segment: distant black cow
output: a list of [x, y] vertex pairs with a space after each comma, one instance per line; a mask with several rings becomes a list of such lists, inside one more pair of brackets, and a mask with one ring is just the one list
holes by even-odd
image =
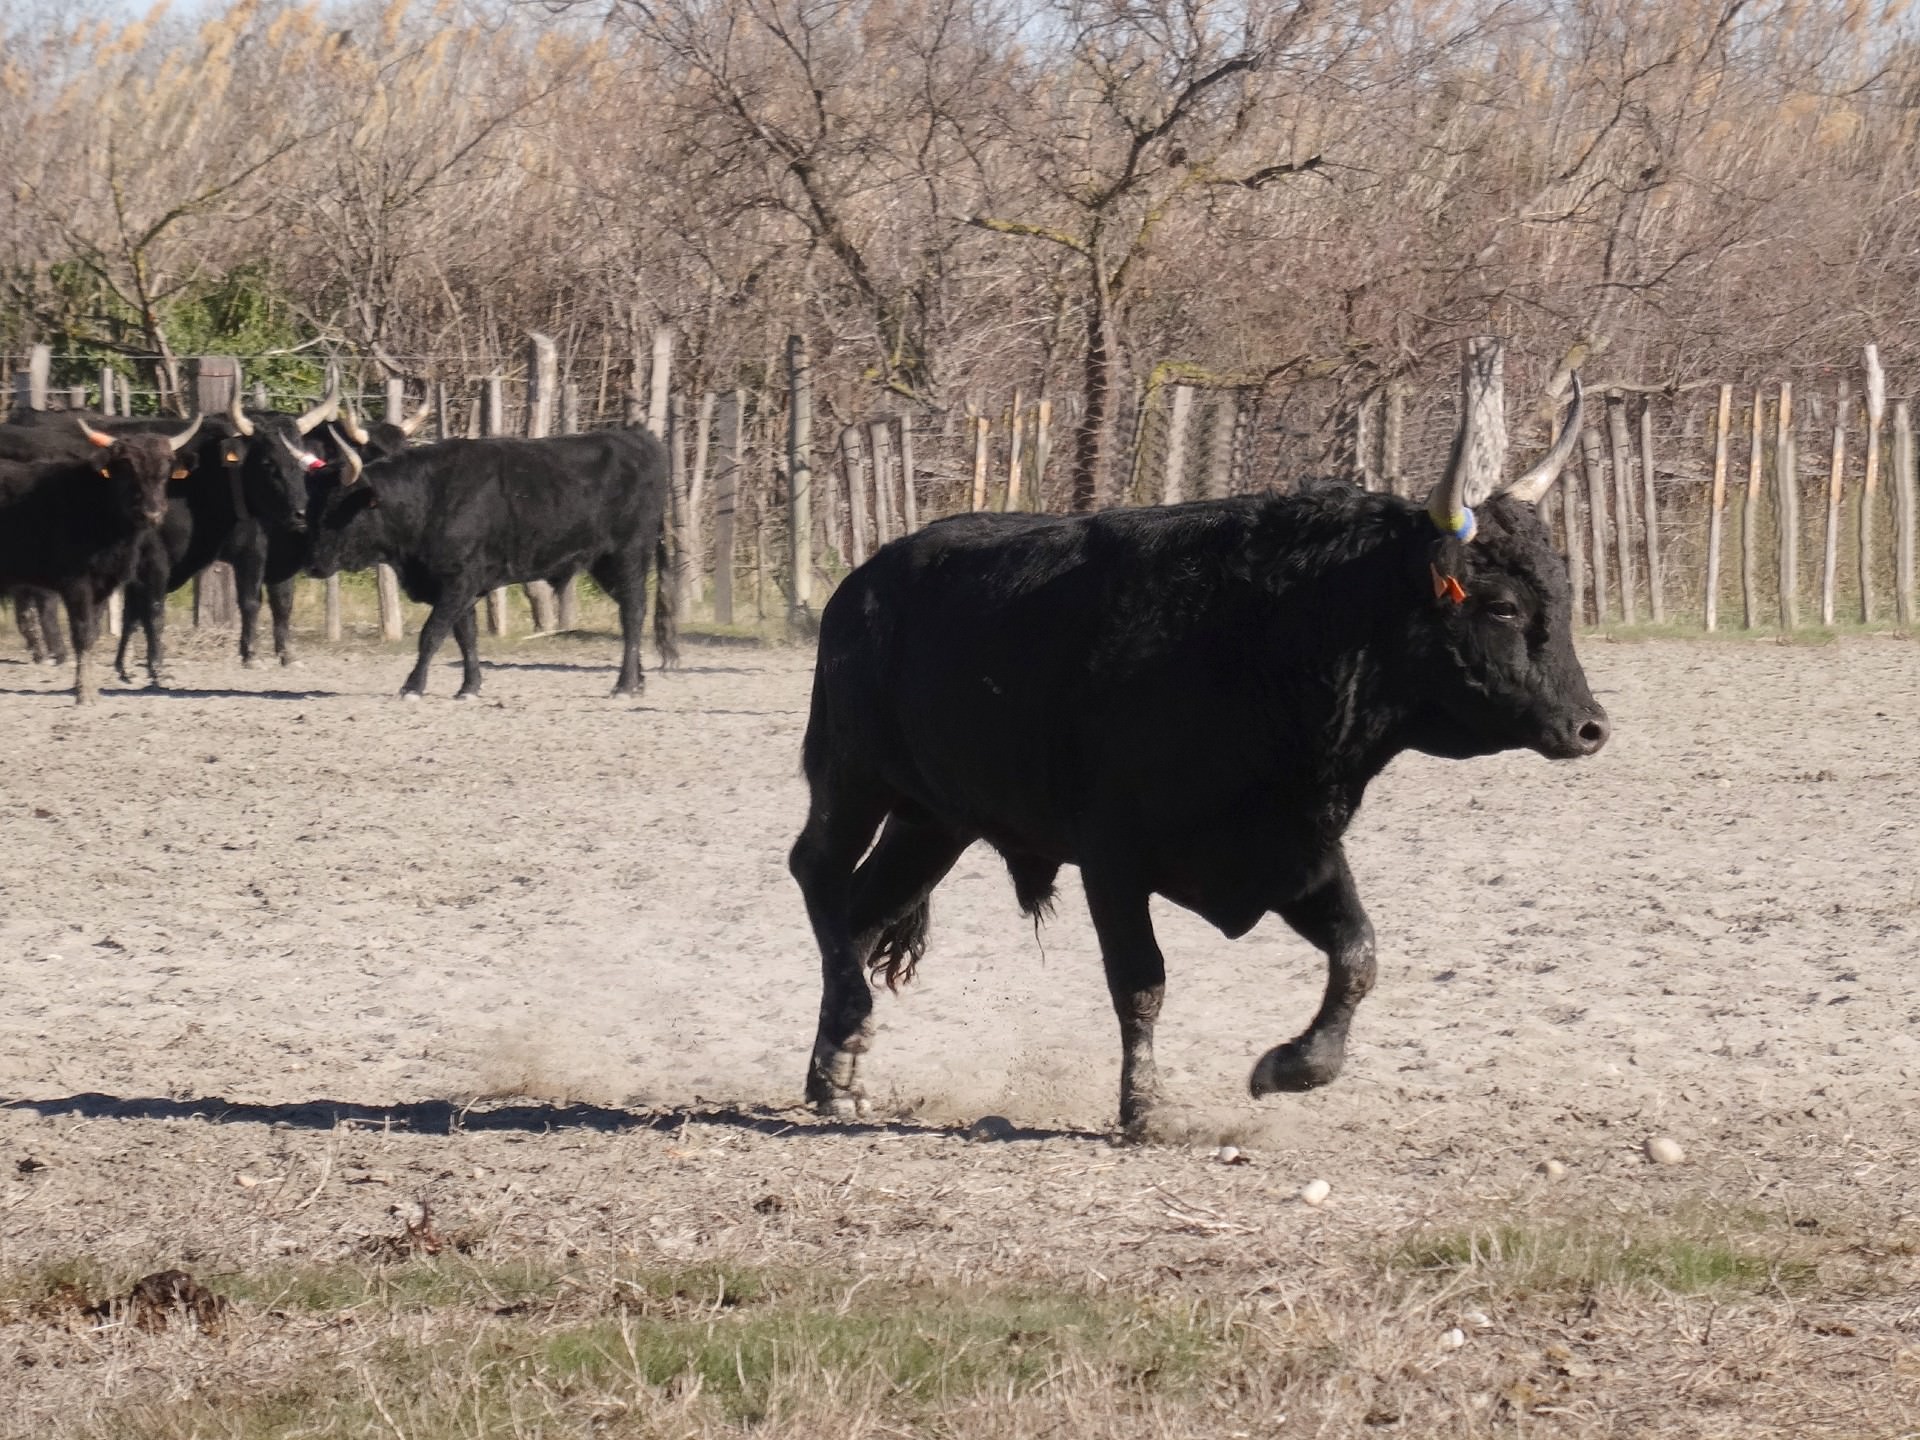
[[[643, 684], [640, 655], [648, 572], [656, 558], [665, 567], [664, 521], [668, 480], [664, 448], [648, 431], [628, 429], [540, 439], [448, 440], [362, 466], [349, 446], [341, 484], [327, 491], [318, 506], [310, 568], [318, 576], [385, 563], [393, 566], [408, 597], [433, 607], [420, 635], [418, 660], [401, 693], [416, 696], [424, 692], [432, 658], [451, 630], [465, 663], [460, 697], [474, 696], [482, 688], [473, 605], [489, 589], [543, 578], [558, 587], [584, 568], [618, 603], [625, 646], [616, 693], [635, 693]], [[668, 589], [662, 586], [655, 604], [655, 638], [666, 664], [677, 658]]]
[[[126, 597], [127, 620], [115, 658], [120, 677], [129, 680], [128, 655], [136, 625], [146, 636], [148, 675], [155, 686], [166, 684], [164, 640], [165, 598], [219, 560], [232, 565], [240, 614], [239, 648], [243, 664], [253, 664], [259, 612], [271, 547], [280, 536], [302, 536], [306, 530], [310, 480], [330, 459], [307, 435], [337, 411], [339, 394], [331, 387], [327, 396], [301, 415], [243, 409], [236, 399], [225, 414], [208, 420], [211, 432], [197, 447], [187, 480], [174, 490], [165, 523], [144, 543]], [[276, 585], [264, 585], [273, 624], [275, 650], [284, 665], [293, 662], [290, 627], [292, 597], [291, 572]]]
[[140, 539], [161, 522], [166, 512], [168, 483], [180, 466], [175, 452], [189, 444], [200, 423], [197, 419], [186, 431], [173, 437], [134, 432], [113, 436], [79, 423], [95, 451], [89, 459], [32, 464], [0, 463], [0, 587], [30, 587], [57, 592], [65, 602], [76, 663], [75, 699], [84, 704], [95, 696], [90, 650], [97, 630], [98, 609], [131, 575]]
[[1254, 1096], [1325, 1085], [1342, 1069], [1349, 1020], [1375, 980], [1374, 940], [1340, 843], [1369, 781], [1404, 749], [1460, 759], [1525, 746], [1557, 759], [1594, 754], [1609, 731], [1572, 648], [1566, 571], [1533, 507], [1564, 463], [1581, 424], [1578, 382], [1563, 435], [1537, 468], [1471, 512], [1462, 501], [1466, 474], [1488, 469], [1465, 441], [1427, 506], [1343, 487], [1082, 516], [972, 515], [942, 521], [884, 548], [843, 582], [824, 609], [804, 757], [811, 811], [790, 857], [823, 958], [824, 991], [806, 1095], [827, 1110], [858, 1109], [857, 1058], [870, 1047], [872, 998], [863, 965], [893, 986], [910, 977], [926, 946], [930, 893], [971, 842], [984, 839], [1001, 852], [1027, 915], [1046, 911], [1062, 864], [1079, 865], [1122, 1035], [1121, 1122], [1136, 1132], [1159, 1095], [1151, 1043], [1166, 981], [1148, 902], [1161, 894], [1237, 938], [1273, 911], [1330, 958], [1325, 1001], [1307, 1031], [1261, 1057], [1250, 1078]]

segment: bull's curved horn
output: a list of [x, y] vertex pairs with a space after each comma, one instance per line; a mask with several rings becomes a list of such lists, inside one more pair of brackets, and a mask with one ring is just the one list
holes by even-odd
[[250, 438], [255, 434], [255, 425], [245, 416], [237, 386], [231, 396], [226, 417], [239, 435]]
[[359, 453], [336, 432], [336, 440], [339, 445], [344, 466], [343, 487], [353, 486], [362, 480], [364, 469]]
[[339, 413], [340, 389], [337, 373], [330, 373], [327, 393], [320, 402], [298, 417], [295, 423], [299, 433], [304, 436], [325, 421], [335, 418]]
[[112, 446], [115, 442], [113, 436], [93, 428], [82, 418], [76, 417], [76, 422], [87, 439], [95, 446], [104, 448]]
[[400, 421], [398, 427], [405, 436], [410, 439], [418, 432], [432, 414], [434, 409], [434, 402], [430, 396], [416, 412]]
[[1583, 416], [1583, 389], [1578, 370], [1571, 371], [1571, 405], [1548, 454], [1501, 492], [1529, 504], [1538, 504], [1557, 478], [1579, 441]]
[[370, 438], [350, 403], [343, 403], [341, 407], [340, 422], [340, 430], [335, 432], [337, 436], [341, 431], [356, 444], [363, 445], [367, 444]]
[[1506, 440], [1503, 385], [1503, 346], [1498, 339], [1477, 336], [1466, 343], [1463, 366], [1460, 420], [1445, 474], [1428, 495], [1427, 511], [1438, 529], [1463, 541], [1472, 539], [1476, 525], [1470, 505], [1496, 492], [1504, 475]]
[[167, 441], [169, 448], [172, 452], [177, 453], [190, 443], [200, 428], [204, 419], [204, 415], [196, 415], [193, 421], [186, 430], [178, 434], [167, 437]]

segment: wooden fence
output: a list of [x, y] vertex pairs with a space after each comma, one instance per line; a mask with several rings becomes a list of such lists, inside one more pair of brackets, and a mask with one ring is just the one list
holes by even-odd
[[[1064, 510], [1069, 496], [1060, 454], [1075, 417], [1073, 405], [1021, 386], [935, 415], [839, 394], [818, 396], [807, 344], [797, 336], [755, 387], [676, 389], [672, 332], [662, 330], [624, 372], [563, 376], [550, 338], [529, 336], [524, 365], [461, 381], [389, 379], [346, 396], [363, 416], [399, 417], [425, 400], [436, 407], [428, 436], [568, 433], [595, 424], [643, 422], [667, 439], [672, 471], [673, 586], [683, 611], [724, 626], [808, 617], [839, 577], [883, 544], [934, 517], [963, 510]], [[1910, 401], [1892, 400], [1873, 346], [1856, 373], [1753, 386], [1591, 385], [1583, 441], [1543, 509], [1566, 554], [1583, 623], [1790, 631], [1812, 624], [1915, 625], [1915, 452]], [[1451, 374], [1422, 387], [1396, 382], [1355, 400], [1305, 384], [1275, 394], [1172, 383], [1144, 388], [1120, 417], [1116, 497], [1137, 505], [1289, 487], [1300, 475], [1339, 473], [1367, 487], [1415, 497], [1439, 475], [1451, 442], [1457, 397]], [[97, 401], [124, 414], [137, 398], [108, 370], [95, 387], [51, 385], [49, 357], [32, 354], [16, 375], [16, 405]], [[573, 627], [576, 600], [528, 586], [529, 621], [537, 631]], [[383, 634], [401, 635], [398, 588], [389, 572], [378, 584]], [[1516, 450], [1543, 445], [1549, 423], [1543, 413], [1518, 418]], [[215, 356], [197, 368], [205, 398], [239, 368]], [[488, 629], [501, 634], [515, 623], [504, 591], [484, 602]], [[254, 388], [253, 403], [304, 409], [313, 395], [265, 394]], [[341, 629], [337, 582], [328, 592], [327, 633]]]

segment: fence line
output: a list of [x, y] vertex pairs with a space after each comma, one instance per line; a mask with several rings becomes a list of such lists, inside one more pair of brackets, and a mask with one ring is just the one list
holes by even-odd
[[[414, 403], [435, 401], [437, 434], [548, 434], [645, 417], [676, 455], [671, 514], [675, 560], [668, 581], [689, 611], [731, 625], [747, 595], [754, 619], [769, 615], [770, 587], [796, 617], [873, 549], [935, 517], [969, 509], [1061, 511], [1068, 495], [1055, 441], [1077, 418], [1076, 402], [1028, 382], [938, 413], [822, 389], [802, 343], [761, 387], [674, 387], [672, 332], [662, 329], [630, 359], [608, 359], [601, 373], [564, 373], [547, 336], [530, 336], [525, 366], [461, 380], [385, 380], [377, 392], [349, 386], [346, 397], [362, 412], [397, 420]], [[1908, 401], [1889, 402], [1876, 348], [1866, 347], [1859, 386], [1832, 377], [1797, 394], [1791, 379], [1768, 388], [1607, 386], [1595, 388], [1579, 452], [1546, 509], [1567, 557], [1579, 620], [1587, 625], [1668, 623], [1719, 629], [1736, 598], [1741, 629], [1798, 629], [1800, 591], [1817, 587], [1820, 622], [1915, 623], [1915, 454]], [[1141, 387], [1128, 411], [1129, 447], [1113, 464], [1129, 504], [1290, 488], [1304, 475], [1342, 474], [1369, 488], [1415, 496], [1437, 477], [1451, 443], [1457, 399], [1449, 375], [1423, 387], [1402, 379], [1350, 398], [1326, 381], [1270, 390], [1176, 383]], [[15, 376], [16, 404], [61, 405], [98, 400], [122, 413], [144, 397], [103, 366], [93, 387], [53, 385], [51, 358], [41, 346]], [[536, 630], [571, 627], [575, 605], [534, 588], [528, 597]], [[399, 636], [397, 587], [381, 577], [382, 633]], [[510, 624], [503, 593], [488, 597], [487, 620], [497, 634]], [[263, 398], [281, 408], [306, 408], [315, 395], [274, 393]], [[1728, 527], [1738, 534], [1739, 566], [1721, 564]], [[1519, 438], [1544, 444], [1546, 419], [1533, 415]], [[1748, 437], [1743, 469], [1732, 451], [1739, 430]], [[814, 423], [829, 437], [816, 455]]]

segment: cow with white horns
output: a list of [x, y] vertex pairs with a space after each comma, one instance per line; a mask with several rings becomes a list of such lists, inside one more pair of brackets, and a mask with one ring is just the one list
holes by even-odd
[[106, 433], [81, 420], [77, 424], [93, 451], [89, 458], [35, 463], [0, 462], [0, 587], [27, 586], [59, 594], [65, 603], [76, 664], [75, 697], [80, 704], [96, 698], [91, 652], [100, 612], [113, 591], [129, 581], [140, 544], [155, 532], [167, 513], [169, 482], [187, 476], [179, 455], [202, 426], [199, 419], [175, 436], [142, 432]]
[[969, 845], [983, 839], [1001, 853], [1026, 914], [1044, 915], [1062, 865], [1079, 866], [1121, 1034], [1120, 1122], [1131, 1133], [1144, 1127], [1160, 1095], [1152, 1042], [1167, 979], [1149, 902], [1162, 895], [1237, 938], [1273, 912], [1328, 957], [1325, 997], [1306, 1031], [1260, 1056], [1249, 1079], [1254, 1096], [1323, 1087], [1342, 1071], [1351, 1019], [1376, 980], [1375, 942], [1341, 843], [1369, 782], [1406, 749], [1459, 760], [1522, 747], [1561, 760], [1597, 753], [1610, 729], [1574, 654], [1566, 570], [1534, 508], [1567, 460], [1581, 425], [1580, 385], [1551, 452], [1521, 478], [1502, 486], [1506, 444], [1498, 344], [1479, 340], [1468, 349], [1463, 417], [1449, 464], [1424, 505], [1343, 486], [1071, 517], [975, 514], [944, 520], [886, 547], [842, 582], [823, 612], [804, 762], [812, 803], [790, 860], [822, 958], [824, 988], [805, 1092], [828, 1112], [858, 1111], [863, 1099], [855, 1070], [873, 1041], [869, 970], [892, 987], [910, 979], [928, 944], [930, 894]]

